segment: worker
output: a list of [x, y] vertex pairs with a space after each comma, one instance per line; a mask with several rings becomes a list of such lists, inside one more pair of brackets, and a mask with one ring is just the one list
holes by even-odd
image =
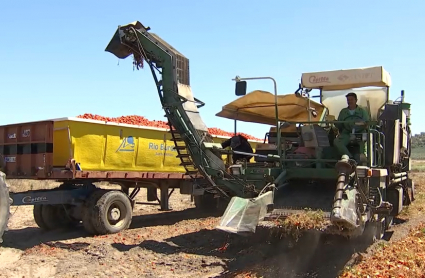
[[[239, 134], [225, 141], [221, 144], [222, 148], [226, 148], [230, 146], [233, 151], [245, 152], [246, 153], [252, 154], [253, 150], [250, 144], [249, 145], [248, 139], [243, 136]], [[234, 165], [239, 160], [247, 159], [245, 160], [248, 161], [254, 156], [250, 155], [247, 155], [234, 153], [232, 157], [233, 163]]]
[[[354, 128], [354, 133], [359, 133], [363, 131], [365, 127], [364, 122], [369, 121], [370, 117], [366, 110], [361, 107], [357, 105], [357, 95], [353, 92], [349, 92], [346, 96], [348, 107], [342, 109], [338, 117], [337, 121], [352, 121], [363, 122], [364, 125], [355, 125], [351, 123], [339, 123], [335, 124], [339, 131], [339, 135], [334, 141], [334, 145], [337, 149], [340, 155], [347, 155], [351, 158], [354, 158], [347, 148], [347, 145], [350, 143], [352, 134]], [[359, 160], [360, 163], [365, 163], [367, 160], [367, 149], [365, 144], [362, 140], [359, 144], [360, 149]]]

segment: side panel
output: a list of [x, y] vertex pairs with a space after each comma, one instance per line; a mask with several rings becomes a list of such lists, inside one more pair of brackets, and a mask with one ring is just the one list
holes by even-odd
[[44, 121], [42, 122], [38, 122], [17, 124], [1, 126], [0, 129], [0, 152], [4, 157], [3, 169], [7, 176], [33, 176], [37, 171], [46, 172], [50, 171], [53, 157], [53, 122], [49, 121]]
[[[68, 121], [55, 122], [54, 130], [54, 166], [63, 167], [66, 163], [69, 157], [73, 157], [84, 171], [129, 171], [152, 172], [166, 172], [185, 173], [184, 167], [178, 165], [182, 162], [176, 157], [177, 153], [174, 149], [174, 144], [171, 140], [171, 134], [165, 131], [153, 130], [92, 123], [66, 120]], [[214, 138], [214, 142], [222, 142], [227, 139], [219, 138]], [[71, 140], [71, 144], [69, 143], [68, 134], [68, 126]], [[250, 142], [252, 147], [255, 148], [256, 143]], [[226, 160], [227, 155], [223, 155], [223, 160]]]
[[64, 121], [62, 122], [54, 122], [53, 137], [53, 163], [54, 167], [58, 167], [63, 168], [66, 164], [69, 159], [73, 156], [72, 151], [72, 146], [69, 137], [68, 121]]
[[[107, 125], [103, 124], [65, 120], [63, 121], [44, 121], [0, 126], [0, 155], [2, 171], [11, 178], [49, 178], [53, 167], [63, 169], [70, 158], [75, 158], [80, 165], [82, 170], [89, 171], [111, 171], [184, 173], [183, 167], [179, 166], [181, 160], [175, 157], [177, 152], [172, 150], [174, 146], [169, 133], [165, 131]], [[214, 138], [215, 142], [223, 142], [226, 138]], [[250, 142], [251, 146], [255, 149], [256, 142]], [[222, 160], [226, 161], [227, 156], [223, 155]]]

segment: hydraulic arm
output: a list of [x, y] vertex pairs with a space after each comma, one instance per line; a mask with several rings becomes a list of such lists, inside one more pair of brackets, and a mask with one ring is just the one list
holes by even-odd
[[[204, 146], [214, 142], [197, 109], [205, 104], [193, 97], [189, 82], [189, 60], [155, 34], [148, 32], [151, 28], [143, 26], [139, 21], [119, 27], [105, 50], [123, 60], [132, 54], [134, 59], [134, 66], [138, 69], [143, 66], [145, 61], [149, 66], [158, 90], [161, 103], [169, 122], [171, 131], [178, 134], [172, 134], [176, 144], [176, 148], [182, 161], [182, 167], [192, 163], [196, 170], [188, 171], [188, 175], [193, 175], [200, 171], [201, 175], [206, 177], [211, 186], [216, 186], [210, 176], [225, 172], [224, 161], [211, 150]], [[178, 146], [179, 141], [185, 144]]]

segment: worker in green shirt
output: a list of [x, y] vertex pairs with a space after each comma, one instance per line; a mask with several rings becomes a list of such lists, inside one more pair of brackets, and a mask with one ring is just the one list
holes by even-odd
[[[335, 124], [339, 131], [339, 135], [334, 141], [334, 145], [337, 149], [340, 155], [347, 155], [351, 158], [354, 158], [347, 148], [347, 146], [351, 140], [352, 133], [360, 133], [365, 130], [365, 125], [357, 125], [353, 123], [339, 123]], [[361, 107], [357, 105], [357, 95], [352, 92], [346, 95], [348, 107], [342, 109], [338, 117], [337, 121], [348, 121], [365, 122], [370, 120], [369, 115], [366, 110]], [[360, 149], [360, 163], [365, 163], [367, 160], [367, 149], [364, 141], [358, 142]]]

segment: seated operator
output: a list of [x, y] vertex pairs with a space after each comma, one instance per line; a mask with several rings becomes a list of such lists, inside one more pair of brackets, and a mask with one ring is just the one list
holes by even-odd
[[[361, 107], [357, 105], [357, 95], [352, 92], [346, 95], [348, 107], [342, 109], [338, 117], [337, 121], [356, 121], [365, 122], [370, 120], [369, 116], [366, 110]], [[351, 140], [350, 135], [354, 128], [354, 133], [359, 133], [363, 131], [365, 127], [362, 125], [354, 125], [354, 123], [338, 123], [334, 125], [339, 129], [339, 135], [334, 141], [334, 145], [337, 149], [340, 155], [347, 155], [351, 158], [353, 158], [352, 154], [348, 151], [347, 146]], [[362, 140], [359, 144], [360, 148], [359, 162], [364, 164], [367, 160], [367, 149], [365, 144]]]
[[[248, 153], [253, 153], [253, 150], [248, 141], [244, 136], [240, 135], [237, 135], [225, 141], [221, 144], [223, 148], [229, 147], [230, 146], [233, 151], [236, 151]], [[248, 161], [254, 156], [250, 155], [247, 155], [234, 153], [232, 157], [233, 161], [233, 164], [236, 164], [236, 161], [240, 160], [245, 159]]]

